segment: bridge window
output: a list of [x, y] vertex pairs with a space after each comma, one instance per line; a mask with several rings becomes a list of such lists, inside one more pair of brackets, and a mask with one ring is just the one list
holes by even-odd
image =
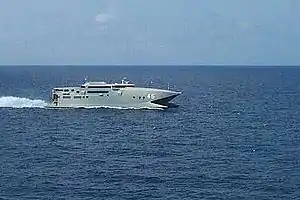
[[101, 93], [109, 93], [109, 91], [88, 91], [87, 93], [93, 94], [94, 92], [94, 94]]
[[[111, 86], [88, 86], [88, 88], [111, 88]], [[84, 86], [83, 87], [84, 89]]]
[[121, 89], [114, 87], [113, 88], [112, 86], [112, 90], [117, 91]]

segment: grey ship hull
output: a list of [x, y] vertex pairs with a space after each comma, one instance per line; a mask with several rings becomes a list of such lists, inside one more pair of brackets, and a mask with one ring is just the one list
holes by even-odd
[[[61, 92], [54, 92], [58, 90], [53, 90], [51, 102], [46, 106], [49, 108], [97, 108], [99, 107], [116, 108], [143, 109], [143, 108], [154, 109], [162, 109], [177, 106], [169, 101], [182, 93], [176, 92], [168, 90], [157, 89], [151, 88], [146, 88], [132, 87], [120, 88], [94, 89], [89, 89], [77, 87], [70, 87], [66, 88], [61, 88]], [[66, 89], [74, 92], [64, 93]], [[58, 98], [53, 98], [53, 95], [57, 95]]]

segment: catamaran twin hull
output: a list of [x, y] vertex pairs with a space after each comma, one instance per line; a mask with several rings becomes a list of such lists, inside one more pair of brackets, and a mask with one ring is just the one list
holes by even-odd
[[167, 90], [151, 88], [145, 88], [135, 87], [135, 85], [127, 82], [128, 81], [123, 81], [120, 83], [108, 84], [104, 82], [87, 82], [80, 87], [72, 87], [54, 88], [52, 91], [51, 101], [47, 107], [54, 108], [77, 108], [98, 107], [121, 108], [129, 108], [138, 109], [145, 108], [154, 109], [159, 108], [163, 109], [175, 106], [177, 105], [170, 103], [172, 99], [181, 94], [181, 92], [178, 92]]

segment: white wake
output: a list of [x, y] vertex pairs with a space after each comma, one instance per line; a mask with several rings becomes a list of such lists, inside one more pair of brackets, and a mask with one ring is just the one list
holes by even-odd
[[[0, 108], [44, 108], [48, 105], [47, 104], [45, 101], [41, 100], [36, 100], [25, 98], [9, 96], [3, 96], [5, 97], [0, 97]], [[94, 109], [112, 109], [131, 110], [145, 110], [143, 109], [150, 110], [163, 110], [162, 108], [158, 108], [144, 107], [140, 108], [130, 107], [120, 107], [100, 106], [84, 106], [82, 107], [72, 107], [75, 108]]]
[[47, 104], [45, 101], [41, 100], [35, 100], [24, 98], [10, 96], [6, 96], [4, 97], [0, 97], [0, 107], [11, 108], [44, 108]]

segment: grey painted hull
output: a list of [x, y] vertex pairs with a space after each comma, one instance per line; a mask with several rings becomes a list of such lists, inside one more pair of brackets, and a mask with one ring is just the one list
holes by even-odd
[[144, 108], [151, 109], [164, 109], [169, 107], [175, 104], [171, 104], [170, 101], [182, 93], [168, 90], [164, 90], [151, 88], [144, 88], [134, 87], [130, 88], [114, 89], [110, 88], [102, 90], [103, 93], [88, 93], [91, 92], [97, 92], [95, 91], [86, 91], [86, 89], [78, 87], [70, 87], [67, 89], [73, 91], [68, 94], [68, 98], [64, 97], [62, 92], [57, 94], [59, 98], [53, 100], [48, 104], [47, 108], [97, 108], [101, 107], [112, 108], [142, 109]]

